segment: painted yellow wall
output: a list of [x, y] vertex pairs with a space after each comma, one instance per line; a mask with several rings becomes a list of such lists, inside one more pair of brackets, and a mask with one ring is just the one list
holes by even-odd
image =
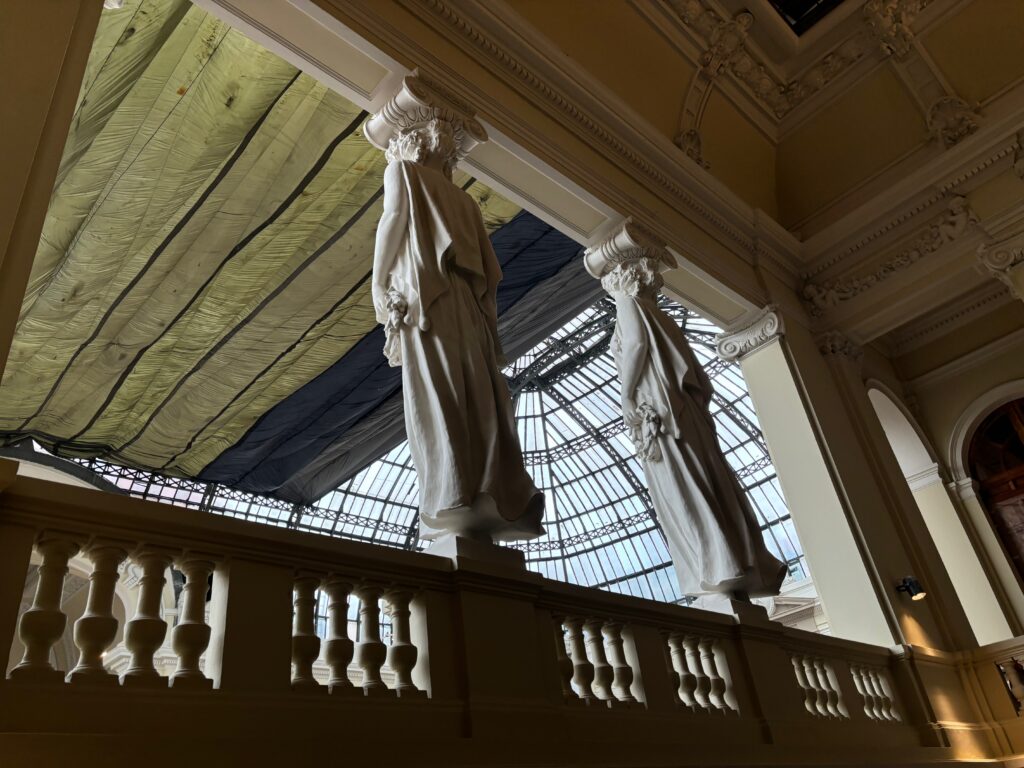
[[[842, 194], [903, 157], [927, 139], [927, 131], [920, 110], [892, 70], [884, 66], [877, 69], [863, 81], [787, 135], [778, 146], [779, 213], [782, 225], [793, 227]], [[880, 113], [887, 115], [885, 120], [869, 119]]]
[[775, 166], [776, 154], [774, 144], [759, 131], [718, 91], [712, 91], [700, 127], [705, 161], [709, 163], [711, 173], [751, 206], [762, 209], [774, 218], [778, 215]]
[[1006, 86], [1024, 77], [1024, 3], [1019, 0], [974, 0], [924, 37], [924, 46], [957, 93], [969, 103], [981, 102], [993, 96]]
[[694, 69], [630, 4], [619, 0], [510, 0], [511, 7], [560, 48], [565, 55], [581, 65], [670, 140], [677, 133], [682, 101]]

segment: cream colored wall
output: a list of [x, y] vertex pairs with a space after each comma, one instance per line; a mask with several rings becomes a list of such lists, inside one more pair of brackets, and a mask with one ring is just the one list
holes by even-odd
[[565, 55], [581, 65], [667, 138], [672, 139], [677, 134], [683, 97], [695, 68], [684, 60], [663, 36], [622, 0], [588, 0], [584, 2], [569, 0], [509, 0], [509, 5], [556, 45]]
[[774, 218], [778, 218], [778, 206], [776, 196], [776, 152], [774, 144], [759, 130], [718, 90], [712, 90], [700, 126], [703, 148], [703, 156], [712, 174], [752, 207], [760, 208]]
[[906, 155], [923, 142], [927, 135], [924, 119], [913, 98], [891, 68], [882, 66], [835, 101], [827, 105], [790, 133], [779, 143], [777, 176], [780, 222], [787, 227], [793, 227], [858, 184]]
[[1024, 58], [1021, 54], [1021, 43], [1024, 38], [1024, 4], [1018, 0], [973, 0], [924, 37], [923, 45], [949, 81], [954, 90], [969, 103], [983, 102], [997, 93], [1009, 83], [1024, 77]]

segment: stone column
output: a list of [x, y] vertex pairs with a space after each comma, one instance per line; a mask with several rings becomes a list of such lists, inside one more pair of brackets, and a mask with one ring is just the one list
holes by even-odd
[[[882, 645], [907, 641], [938, 647], [969, 647], [974, 641], [963, 612], [871, 404], [860, 374], [861, 350], [836, 333], [816, 339], [798, 322], [786, 322], [780, 308], [769, 306], [718, 338], [718, 352], [722, 359], [739, 361], [823, 606], [835, 635]], [[927, 583], [928, 598], [915, 604], [894, 590], [899, 579], [910, 574]]]
[[1019, 300], [1024, 300], [1024, 233], [993, 243], [983, 244], [978, 248], [977, 256], [981, 266], [1008, 287], [1013, 295]]

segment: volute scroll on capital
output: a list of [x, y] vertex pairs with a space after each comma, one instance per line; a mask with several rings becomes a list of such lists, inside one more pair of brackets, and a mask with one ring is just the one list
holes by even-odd
[[716, 336], [716, 353], [722, 359], [730, 362], [740, 359], [784, 334], [783, 320], [775, 305], [767, 305], [737, 327]]
[[483, 125], [476, 119], [470, 107], [432, 83], [417, 72], [404, 77], [398, 93], [386, 102], [379, 111], [367, 118], [364, 124], [364, 132], [368, 141], [377, 148], [387, 150], [391, 141], [402, 133], [436, 120], [447, 123], [451, 128], [456, 147], [456, 155], [453, 161], [461, 160], [477, 145], [487, 141], [488, 137]]
[[638, 262], [645, 259], [650, 263], [651, 268], [659, 272], [678, 267], [674, 257], [660, 241], [646, 228], [629, 218], [617, 232], [598, 245], [588, 249], [584, 254], [584, 263], [589, 274], [597, 279], [601, 279], [618, 266], [631, 262]]

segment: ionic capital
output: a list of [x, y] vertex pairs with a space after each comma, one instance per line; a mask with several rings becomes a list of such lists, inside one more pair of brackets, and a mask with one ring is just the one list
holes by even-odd
[[737, 327], [716, 336], [716, 352], [721, 359], [731, 362], [738, 360], [771, 342], [784, 334], [783, 320], [774, 305], [768, 305], [739, 323]]
[[992, 275], [1008, 286], [1014, 294], [1020, 298], [1024, 298], [1024, 275], [1017, 273], [1024, 273], [1024, 242], [1024, 236], [1017, 235], [1002, 241], [980, 245], [977, 251], [977, 257], [980, 265]]
[[405, 77], [398, 92], [376, 113], [368, 118], [364, 125], [365, 137], [377, 148], [387, 150], [391, 140], [400, 134], [425, 126], [433, 120], [443, 121], [450, 126], [456, 146], [456, 159], [464, 158], [475, 145], [488, 141], [487, 134], [483, 126], [475, 117], [475, 111], [467, 104], [436, 84], [429, 81], [417, 72]]
[[654, 270], [658, 272], [677, 267], [675, 259], [662, 242], [648, 230], [629, 218], [618, 231], [598, 245], [588, 249], [583, 256], [587, 271], [595, 278], [600, 279], [620, 265], [646, 259]]

